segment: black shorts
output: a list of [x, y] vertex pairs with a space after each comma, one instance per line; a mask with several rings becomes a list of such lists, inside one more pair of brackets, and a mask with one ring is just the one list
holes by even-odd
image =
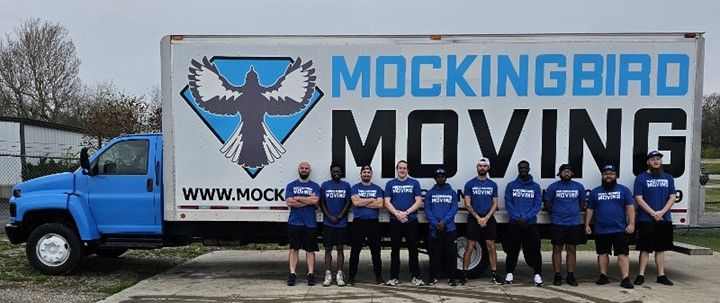
[[671, 250], [673, 249], [673, 227], [671, 222], [663, 221], [658, 222], [656, 221], [650, 222], [642, 221], [637, 223], [638, 235], [636, 246], [636, 250], [647, 252], [661, 252]]
[[347, 227], [338, 227], [324, 226], [322, 234], [323, 240], [323, 244], [325, 247], [325, 249], [331, 248], [338, 245], [346, 245], [348, 242], [348, 231]]
[[629, 235], [624, 232], [619, 232], [619, 233], [595, 235], [596, 253], [599, 255], [605, 254], [609, 254], [612, 248], [615, 256], [624, 255], [629, 255]]
[[552, 224], [551, 227], [552, 234], [551, 235], [551, 245], [561, 245], [565, 244], [576, 245], [581, 242], [583, 237], [582, 230], [580, 225], [558, 225]]
[[481, 227], [477, 222], [477, 220], [471, 215], [473, 214], [468, 214], [465, 235], [466, 239], [475, 241], [488, 240], [497, 240], [497, 224], [496, 220], [493, 215], [488, 221], [485, 227]]
[[318, 251], [319, 249], [317, 242], [316, 236], [317, 232], [315, 228], [309, 228], [298, 226], [288, 225], [288, 234], [290, 246], [291, 249], [296, 250], [302, 249], [306, 251]]

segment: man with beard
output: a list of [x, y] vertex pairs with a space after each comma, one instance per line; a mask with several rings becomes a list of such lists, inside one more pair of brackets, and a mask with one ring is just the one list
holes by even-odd
[[463, 270], [460, 283], [464, 285], [467, 281], [467, 272], [469, 265], [471, 256], [477, 241], [485, 240], [484, 241], [488, 251], [489, 262], [491, 270], [491, 283], [498, 285], [502, 284], [502, 280], [497, 273], [497, 257], [495, 246], [497, 224], [494, 214], [498, 206], [498, 188], [496, 183], [487, 176], [490, 167], [490, 163], [489, 159], [482, 157], [477, 164], [477, 170], [478, 176], [471, 179], [464, 185], [464, 204], [469, 213], [467, 218], [466, 235], [467, 242], [463, 259]]
[[331, 180], [324, 182], [321, 186], [321, 194], [320, 207], [324, 215], [323, 226], [323, 242], [325, 249], [324, 266], [325, 264], [325, 278], [322, 286], [330, 286], [332, 283], [332, 250], [334, 246], [337, 251], [337, 265], [336, 284], [339, 286], [345, 286], [343, 275], [344, 257], [343, 247], [347, 242], [348, 235], [347, 228], [347, 214], [351, 205], [350, 198], [351, 189], [350, 184], [342, 180], [343, 170], [338, 164], [332, 164], [330, 170], [331, 176]]
[[400, 250], [403, 238], [405, 238], [409, 256], [409, 265], [412, 276], [412, 283], [417, 286], [425, 285], [424, 281], [420, 278], [420, 271], [418, 259], [418, 224], [416, 211], [422, 206], [421, 191], [420, 185], [418, 181], [408, 176], [408, 166], [406, 160], [400, 160], [396, 166], [397, 178], [391, 180], [386, 183], [385, 192], [385, 200], [384, 204], [390, 215], [391, 259], [390, 279], [385, 283], [390, 286], [396, 286], [399, 282], [400, 258]]
[[662, 154], [654, 150], [647, 154], [648, 171], [636, 176], [634, 187], [635, 200], [638, 206], [638, 236], [636, 248], [640, 252], [639, 261], [639, 274], [633, 284], [641, 286], [644, 282], [644, 276], [650, 253], [655, 251], [655, 262], [657, 270], [657, 283], [670, 286], [674, 284], [667, 277], [664, 272], [665, 264], [664, 252], [673, 248], [673, 230], [670, 210], [676, 199], [674, 181], [672, 176], [663, 172]]
[[434, 177], [436, 183], [431, 189], [426, 192], [424, 204], [424, 209], [429, 225], [429, 245], [428, 250], [430, 259], [429, 282], [431, 285], [437, 284], [437, 277], [442, 267], [444, 266], [449, 286], [457, 286], [455, 279], [456, 261], [456, 227], [454, 221], [458, 208], [458, 197], [456, 192], [450, 185], [446, 183], [446, 172], [443, 168], [435, 170]]
[[[595, 284], [602, 285], [609, 283], [608, 275], [609, 253], [613, 250], [618, 262], [622, 278], [620, 286], [627, 289], [635, 288], [629, 278], [629, 236], [634, 232], [635, 212], [632, 195], [629, 189], [621, 184], [617, 184], [617, 168], [613, 165], [605, 165], [602, 169], [602, 185], [593, 189], [590, 195], [586, 211], [585, 228], [586, 235], [594, 232], [600, 275]], [[594, 229], [591, 229], [589, 223], [594, 220]]]
[[351, 191], [353, 207], [353, 222], [351, 228], [351, 254], [349, 263], [349, 277], [348, 282], [351, 286], [354, 285], [359, 261], [359, 255], [365, 241], [366, 241], [370, 249], [376, 284], [386, 284], [381, 275], [382, 269], [382, 264], [380, 252], [381, 230], [380, 224], [378, 219], [379, 213], [379, 209], [383, 207], [384, 203], [382, 189], [371, 181], [373, 175], [372, 166], [366, 165], [361, 168], [360, 174], [361, 182], [352, 186]]
[[299, 251], [301, 249], [306, 250], [306, 260], [308, 268], [307, 281], [307, 286], [312, 286], [316, 284], [314, 273], [315, 252], [319, 250], [316, 240], [316, 232], [315, 207], [319, 200], [320, 186], [316, 183], [308, 179], [311, 172], [310, 164], [306, 162], [300, 162], [298, 169], [298, 179], [288, 184], [285, 191], [287, 204], [290, 208], [290, 212], [288, 220], [288, 233], [290, 246], [289, 259], [289, 268], [290, 272], [287, 282], [287, 286], [294, 286], [297, 278], [296, 273], [296, 268], [298, 263]]
[[584, 208], [585, 200], [585, 189], [582, 184], [572, 180], [573, 172], [569, 164], [562, 164], [559, 168], [557, 176], [561, 179], [549, 185], [545, 193], [544, 199], [546, 207], [551, 216], [551, 229], [552, 233], [551, 240], [553, 247], [552, 259], [554, 271], [553, 285], [558, 286], [562, 285], [562, 257], [563, 245], [566, 251], [566, 262], [567, 270], [566, 283], [572, 286], [579, 286], [574, 276], [574, 271], [576, 263], [576, 245], [580, 242], [582, 218], [581, 217], [581, 209]]
[[539, 184], [533, 181], [532, 177], [529, 173], [530, 169], [528, 161], [523, 160], [518, 163], [518, 177], [507, 185], [504, 197], [506, 210], [508, 211], [509, 218], [507, 243], [504, 244], [507, 249], [506, 268], [506, 276], [505, 281], [508, 285], [513, 283], [513, 273], [517, 264], [520, 249], [522, 248], [524, 257], [526, 262], [534, 271], [533, 281], [535, 285], [539, 287], [543, 285], [542, 276], [542, 259], [540, 251], [540, 243], [539, 232], [537, 226], [537, 215], [541, 208], [542, 203], [541, 192]]

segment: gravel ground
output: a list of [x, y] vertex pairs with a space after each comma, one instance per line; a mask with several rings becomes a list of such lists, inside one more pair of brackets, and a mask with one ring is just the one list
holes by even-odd
[[3, 231], [0, 234], [0, 302], [94, 302], [120, 291], [137, 283], [142, 280], [162, 272], [197, 256], [218, 248], [195, 245], [185, 247], [169, 248], [147, 251], [130, 251], [118, 258], [106, 258], [91, 256], [85, 258], [74, 272], [65, 276], [45, 276], [37, 273], [30, 267], [25, 256], [25, 245], [11, 245]]

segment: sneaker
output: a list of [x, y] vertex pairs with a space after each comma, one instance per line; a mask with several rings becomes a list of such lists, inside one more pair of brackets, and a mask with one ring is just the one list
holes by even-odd
[[433, 278], [434, 279], [430, 279], [428, 283], [428, 285], [436, 285], [439, 281], [437, 279]]
[[294, 286], [296, 283], [297, 277], [295, 273], [290, 273], [287, 280], [287, 285], [290, 286]]
[[307, 284], [308, 286], [312, 286], [316, 285], [316, 279], [313, 273], [308, 273], [307, 276]]
[[459, 282], [461, 285], [465, 285], [467, 282], [467, 271], [462, 271], [459, 281]]
[[497, 285], [502, 285], [503, 283], [503, 282], [500, 277], [496, 272], [492, 272], [491, 277], [490, 283]]
[[[351, 286], [351, 287], [355, 285], [355, 281], [353, 277], [349, 277], [345, 285], [350, 286]], [[384, 281], [380, 281], [380, 284], [384, 284]]]
[[539, 274], [535, 274], [533, 278], [533, 279], [535, 286], [539, 287], [543, 285], [543, 281], [540, 275]]
[[457, 284], [455, 280], [456, 279], [449, 279], [448, 282], [449, 286], [457, 286]]
[[567, 284], [575, 287], [579, 285], [578, 284], [573, 274], [568, 274], [566, 280], [566, 282]]
[[336, 282], [337, 286], [342, 287], [346, 285], [346, 284], [344, 281], [343, 273], [340, 269], [337, 273], [336, 278]]
[[330, 270], [326, 270], [325, 273], [325, 277], [323, 282], [322, 285], [326, 287], [331, 285], [332, 283], [332, 274]]
[[562, 276], [559, 274], [555, 274], [553, 280], [553, 285], [556, 286], [561, 286], [562, 284]]
[[609, 280], [607, 276], [603, 274], [600, 274], [599, 278], [594, 282], [598, 285], [604, 285], [609, 283]]
[[634, 287], [634, 286], [630, 281], [629, 277], [627, 277], [621, 280], [620, 286], [626, 289], [633, 289]]
[[376, 276], [375, 281], [376, 284], [379, 285], [384, 285], [386, 284], [384, 279], [380, 276]]
[[388, 286], [395, 286], [399, 284], [399, 280], [397, 278], [393, 278], [389, 280], [385, 283]]
[[670, 281], [667, 277], [668, 276], [663, 275], [662, 276], [658, 276], [656, 282], [657, 280], [657, 283], [663, 284], [668, 286], [672, 286], [674, 283]]
[[638, 286], [643, 284], [645, 281], [644, 276], [642, 275], [638, 275], [634, 281], [633, 283], [634, 285], [638, 285]]
[[512, 273], [507, 273], [506, 276], [505, 280], [505, 284], [512, 284], [514, 278]]
[[418, 277], [413, 277], [411, 282], [416, 286], [423, 286], [427, 284], [420, 278]]

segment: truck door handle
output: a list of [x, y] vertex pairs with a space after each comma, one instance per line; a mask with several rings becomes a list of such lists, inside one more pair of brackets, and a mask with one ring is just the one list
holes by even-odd
[[147, 187], [147, 191], [150, 192], [154, 191], [153, 190], [153, 180], [154, 179], [150, 178], [148, 179], [147, 180], [147, 184], [146, 182]]

